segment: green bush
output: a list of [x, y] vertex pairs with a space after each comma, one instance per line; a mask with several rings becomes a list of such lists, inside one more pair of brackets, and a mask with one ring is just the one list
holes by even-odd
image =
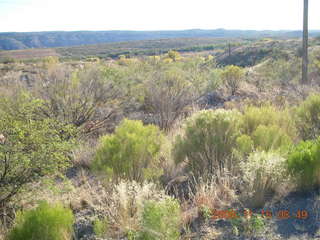
[[221, 109], [215, 111], [209, 110], [201, 111], [195, 114], [187, 120], [184, 129], [184, 134], [177, 137], [174, 147], [174, 156], [177, 163], [186, 161], [188, 169], [196, 176], [203, 176], [203, 177], [222, 171], [226, 168], [230, 169], [232, 165], [233, 153], [232, 155], [233, 149], [236, 143], [236, 140], [240, 133], [240, 113], [234, 110], [230, 111]]
[[264, 204], [269, 196], [271, 196], [275, 192], [277, 187], [287, 179], [287, 175], [286, 160], [277, 153], [267, 152], [254, 152], [249, 155], [247, 161], [241, 162], [240, 165], [243, 174], [243, 178], [244, 184], [243, 183], [245, 197], [250, 201], [252, 207], [263, 207]]
[[253, 132], [261, 125], [268, 126], [277, 126], [282, 129], [282, 131], [293, 139], [295, 139], [297, 135], [297, 131], [295, 125], [295, 123], [290, 113], [287, 109], [285, 110], [281, 110], [269, 105], [258, 107], [250, 106], [246, 108], [243, 114], [242, 124], [243, 131], [245, 135], [252, 136]]
[[242, 135], [238, 137], [236, 152], [240, 153], [242, 156], [246, 156], [252, 152], [253, 150], [264, 151], [274, 150], [279, 151], [284, 154], [288, 152], [293, 143], [297, 137], [296, 127], [288, 110], [279, 110], [271, 106], [265, 106], [261, 107], [247, 107], [242, 116]]
[[141, 121], [124, 120], [116, 129], [114, 134], [103, 136], [100, 140], [100, 145], [97, 150], [92, 166], [93, 169], [99, 172], [104, 172], [108, 177], [123, 178], [140, 182], [146, 179], [151, 179], [160, 175], [161, 171], [156, 167], [164, 138], [157, 126], [152, 125], [144, 126]]
[[142, 231], [138, 235], [138, 239], [145, 240], [156, 240], [160, 239], [165, 240], [169, 239], [172, 240], [178, 240], [180, 236], [180, 231], [181, 217], [180, 206], [178, 202], [173, 199], [169, 198], [160, 202], [154, 201], [147, 201], [144, 206], [142, 217]]
[[244, 72], [242, 68], [237, 66], [231, 65], [227, 66], [226, 66], [224, 70], [221, 74], [221, 78], [224, 80], [227, 87], [231, 91], [231, 95], [234, 95], [239, 88], [242, 80], [244, 79]]
[[47, 202], [42, 202], [36, 209], [25, 212], [22, 212], [18, 214], [15, 226], [13, 228], [8, 235], [8, 240], [37, 240], [41, 239], [50, 240], [63, 240], [72, 239], [74, 218], [71, 210], [65, 208], [58, 204], [51, 207]]
[[65, 126], [57, 121], [42, 116], [43, 101], [35, 99], [26, 94], [20, 94], [14, 97], [0, 97], [0, 135], [4, 136], [0, 144], [0, 205], [7, 202], [27, 184], [37, 180], [45, 175], [55, 174], [64, 169], [70, 164], [71, 152], [73, 145], [72, 137], [74, 136], [74, 129], [69, 126]]
[[233, 232], [235, 235], [239, 235], [239, 234], [243, 235], [247, 237], [254, 237], [262, 233], [265, 228], [265, 221], [263, 217], [255, 214], [251, 215], [253, 216], [247, 217], [241, 217], [233, 219], [230, 221], [233, 228]]
[[108, 218], [105, 218], [101, 220], [99, 219], [95, 220], [93, 225], [94, 229], [94, 233], [99, 237], [104, 237], [106, 234], [108, 230], [108, 226], [109, 222], [108, 223]]
[[300, 135], [303, 140], [314, 139], [316, 139], [320, 134], [320, 94], [315, 94], [317, 95], [312, 95], [310, 96], [303, 102], [300, 105], [296, 110], [296, 122]]
[[253, 132], [252, 139], [257, 150], [262, 151], [276, 150], [278, 149], [284, 151], [288, 151], [289, 147], [292, 145], [292, 141], [290, 137], [280, 128], [279, 127], [274, 125], [272, 126], [267, 126], [261, 125]]
[[320, 186], [320, 137], [316, 140], [312, 141], [303, 141], [298, 144], [289, 156], [287, 161], [289, 170], [293, 176], [297, 178], [299, 188], [302, 190], [309, 190], [316, 186]]
[[236, 142], [235, 153], [237, 153], [239, 157], [244, 157], [249, 155], [254, 149], [254, 143], [251, 137], [247, 135], [244, 134], [240, 136], [236, 139]]

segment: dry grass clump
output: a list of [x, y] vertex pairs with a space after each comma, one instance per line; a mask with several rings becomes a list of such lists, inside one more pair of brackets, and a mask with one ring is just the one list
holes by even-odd
[[140, 223], [142, 216], [144, 204], [145, 201], [150, 200], [160, 201], [168, 198], [164, 191], [158, 189], [158, 187], [153, 183], [146, 183], [140, 184], [134, 181], [132, 182], [126, 181], [122, 181], [117, 185], [115, 186], [112, 194], [110, 198], [110, 205], [108, 211], [108, 217], [111, 227], [113, 233], [112, 235], [116, 234], [117, 236], [121, 236], [125, 235], [129, 232], [134, 232], [138, 231], [140, 227]]
[[88, 169], [90, 166], [95, 153], [97, 144], [97, 140], [92, 138], [87, 140], [84, 143], [80, 144], [78, 148], [76, 148], [73, 152], [73, 165], [77, 167], [80, 167]]
[[182, 217], [184, 226], [187, 226], [200, 216], [204, 217], [205, 219], [210, 217], [214, 210], [223, 210], [230, 207], [233, 203], [237, 202], [237, 198], [236, 191], [237, 187], [236, 184], [239, 180], [227, 172], [223, 174], [218, 174], [214, 177], [204, 180], [200, 178], [198, 179], [194, 179], [192, 185], [189, 190], [191, 192], [191, 196], [189, 200], [185, 200], [181, 205], [182, 205], [183, 212]]
[[231, 205], [235, 201], [237, 197], [235, 191], [235, 177], [227, 174], [226, 175], [213, 177], [211, 179], [204, 181], [201, 178], [196, 184], [196, 192], [193, 199], [193, 204], [198, 207], [207, 207], [211, 209], [215, 209], [219, 210], [227, 207]]
[[241, 163], [241, 169], [243, 173], [243, 178], [244, 182], [242, 188], [245, 201], [250, 203], [251, 207], [263, 207], [267, 200], [271, 198], [276, 192], [279, 187], [280, 186], [288, 181], [288, 173], [286, 169], [286, 159], [277, 153], [262, 151], [264, 152], [255, 152], [251, 154], [246, 161]]

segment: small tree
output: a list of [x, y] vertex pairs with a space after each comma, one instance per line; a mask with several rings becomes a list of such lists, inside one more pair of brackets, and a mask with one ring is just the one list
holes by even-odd
[[17, 100], [13, 100], [7, 97], [0, 97], [0, 132], [3, 137], [0, 146], [0, 207], [12, 199], [12, 197], [20, 191], [23, 186], [40, 178], [45, 175], [51, 174], [66, 167], [69, 159], [69, 152], [72, 146], [71, 139], [74, 130], [68, 126], [63, 126], [59, 123], [51, 119], [43, 118], [40, 114], [40, 110], [44, 103], [37, 99], [33, 99], [27, 95], [17, 95]]
[[226, 67], [225, 68], [221, 75], [222, 79], [224, 80], [227, 87], [228, 88], [230, 89], [231, 93], [231, 95], [234, 95], [239, 88], [240, 86], [241, 81], [244, 79], [244, 72], [242, 68], [237, 66], [231, 65], [230, 65]]

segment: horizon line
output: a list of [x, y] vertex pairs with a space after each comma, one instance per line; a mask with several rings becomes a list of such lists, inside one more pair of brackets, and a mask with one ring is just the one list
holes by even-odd
[[[254, 29], [237, 29], [217, 28], [213, 29], [197, 28], [192, 28], [188, 29], [176, 29], [164, 30], [166, 29], [158, 30], [133, 30], [119, 29], [99, 30], [48, 30], [28, 31], [3, 31], [5, 32], [0, 31], [0, 35], [2, 33], [33, 33], [54, 32], [113, 32], [111, 31], [118, 32], [122, 31], [129, 32], [166, 32], [185, 31], [215, 31], [219, 30], [230, 31], [251, 31], [262, 32], [266, 31], [277, 32], [284, 32], [282, 31], [293, 32], [302, 31], [302, 29], [276, 29], [278, 30], [272, 29], [260, 29], [262, 30]], [[316, 31], [320, 31], [320, 29], [309, 29], [309, 32]]]

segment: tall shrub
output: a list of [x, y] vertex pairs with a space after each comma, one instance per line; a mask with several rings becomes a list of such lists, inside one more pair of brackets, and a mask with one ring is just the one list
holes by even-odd
[[44, 103], [38, 99], [35, 99], [26, 94], [18, 94], [15, 99], [7, 97], [0, 97], [0, 134], [3, 138], [0, 142], [0, 206], [7, 202], [27, 184], [37, 180], [43, 176], [57, 173], [57, 171], [65, 169], [70, 164], [70, 154], [73, 144], [72, 137], [75, 132], [72, 127], [63, 125], [56, 121], [42, 116], [41, 111]]
[[263, 207], [263, 206], [269, 196], [270, 197], [275, 192], [277, 187], [286, 180], [287, 173], [286, 164], [286, 159], [280, 156], [279, 154], [271, 152], [263, 152], [257, 152], [251, 153], [246, 161], [241, 162], [240, 166], [243, 173], [243, 178], [244, 182], [243, 186], [246, 197], [251, 203], [252, 207]]
[[185, 161], [189, 170], [196, 176], [206, 176], [225, 169], [231, 169], [233, 156], [232, 152], [236, 142], [236, 138], [240, 135], [240, 113], [236, 111], [229, 111], [220, 109], [215, 111], [209, 110], [202, 111], [195, 114], [187, 120], [184, 129], [184, 134], [177, 137], [174, 147], [174, 155], [177, 163], [183, 162]]
[[161, 147], [164, 138], [157, 126], [152, 125], [144, 126], [141, 121], [124, 120], [116, 129], [114, 134], [103, 136], [100, 140], [100, 145], [97, 150], [92, 166], [94, 170], [105, 173], [108, 177], [123, 178], [142, 182], [141, 181], [159, 176], [162, 172], [155, 166], [158, 166]]
[[299, 132], [301, 137], [305, 140], [312, 139], [316, 139], [320, 134], [320, 94], [310, 95], [304, 102], [303, 101], [297, 109], [296, 107], [296, 121]]
[[297, 139], [297, 132], [294, 120], [293, 120], [292, 116], [288, 110], [281, 110], [269, 105], [259, 107], [247, 107], [242, 116], [242, 123], [241, 127], [242, 131], [242, 135], [237, 140], [237, 151], [242, 153], [248, 154], [254, 150], [263, 151], [278, 150], [283, 153], [287, 153], [292, 145]]

